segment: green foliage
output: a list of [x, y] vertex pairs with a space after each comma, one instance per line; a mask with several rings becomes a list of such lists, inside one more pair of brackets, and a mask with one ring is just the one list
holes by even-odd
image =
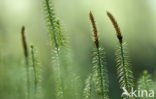
[[53, 51], [51, 52], [53, 52], [52, 61], [53, 61], [52, 63], [54, 71], [56, 78], [55, 76], [56, 84], [56, 96], [58, 99], [62, 99], [64, 96], [64, 82], [62, 78], [63, 77], [62, 72], [63, 74], [62, 70], [65, 70], [62, 68], [64, 68], [61, 62], [63, 62], [60, 60], [64, 60], [62, 58], [62, 53], [64, 49], [62, 49], [62, 45], [63, 47], [65, 43], [64, 42], [65, 39], [64, 38], [61, 27], [59, 20], [55, 17], [55, 13], [52, 5], [51, 4], [50, 0], [44, 0], [44, 9], [47, 16], [46, 18], [48, 25], [48, 30], [50, 35], [51, 41], [53, 47]]
[[120, 43], [120, 45], [117, 49], [116, 54], [117, 68], [117, 72], [119, 80], [120, 86], [121, 88], [125, 87], [128, 92], [129, 92], [132, 87], [134, 86], [133, 82], [134, 76], [133, 78], [133, 73], [131, 69], [131, 66], [128, 55], [127, 54], [126, 47], [126, 43]]
[[[144, 70], [141, 76], [138, 80], [137, 83], [137, 88], [141, 90], [145, 90], [149, 91], [150, 90], [154, 90], [155, 92], [154, 86], [154, 82], [151, 77], [151, 76], [146, 69], [145, 72]], [[138, 97], [140, 98], [136, 98], [139, 99], [151, 99], [151, 97]]]
[[46, 19], [48, 28], [48, 30], [51, 40], [52, 45], [58, 49], [59, 48], [62, 46], [64, 46], [66, 41], [65, 40], [64, 36], [63, 35], [63, 29], [62, 31], [61, 26], [59, 20], [56, 18], [54, 9], [50, 0], [44, 0], [43, 3], [43, 7], [46, 15]]
[[32, 64], [34, 73], [34, 83], [35, 87], [34, 90], [35, 88], [35, 93], [36, 93], [38, 81], [37, 79], [37, 75], [36, 66], [39, 64], [36, 63], [36, 59], [34, 55], [34, 48], [35, 47], [31, 46], [31, 54], [32, 58], [31, 56], [32, 60]]
[[102, 48], [97, 49], [94, 53], [94, 57], [92, 63], [93, 61], [93, 70], [91, 74], [89, 76], [86, 81], [86, 85], [84, 90], [84, 94], [86, 99], [96, 99], [94, 98], [101, 99], [109, 99], [108, 93], [109, 91], [109, 85], [108, 72], [107, 70], [105, 58], [104, 51]]
[[[70, 51], [69, 51], [67, 43], [68, 43], [64, 35], [64, 32], [61, 27], [62, 27], [59, 20], [56, 18], [53, 6], [51, 4], [50, 0], [44, 0], [44, 10], [47, 16], [46, 18], [48, 25], [48, 29], [50, 36], [53, 49], [52, 50], [52, 62], [54, 74], [54, 76], [53, 76], [56, 82], [56, 87], [55, 85], [56, 93], [56, 97], [59, 99], [63, 99], [76, 98], [78, 94], [77, 87], [73, 87], [75, 83], [72, 82], [77, 82], [78, 84], [79, 80], [77, 79], [72, 79], [78, 77], [74, 71], [72, 67], [73, 67], [72, 64], [73, 66], [70, 56]], [[72, 94], [70, 94], [74, 92], [76, 93]], [[76, 76], [73, 76], [74, 75]]]
[[86, 81], [85, 89], [84, 90], [84, 94], [86, 99], [96, 99], [94, 98], [101, 99], [109, 99], [108, 93], [109, 91], [109, 84], [108, 73], [106, 65], [106, 62], [104, 56], [105, 56], [104, 54], [104, 50], [101, 48], [98, 49], [98, 50], [94, 52], [93, 65], [93, 70], [91, 74], [89, 76]]
[[[140, 78], [138, 79], [137, 83], [137, 87], [141, 89], [142, 90], [149, 90], [154, 89], [152, 88], [154, 83], [152, 79], [151, 80], [151, 76], [148, 72], [148, 71], [145, 70], [142, 74]], [[142, 98], [141, 97], [141, 99], [142, 99]]]
[[92, 91], [94, 91], [93, 86], [93, 77], [92, 76], [94, 75], [90, 74], [88, 78], [86, 80], [85, 84], [84, 93], [85, 99], [93, 99], [94, 92]]
[[100, 49], [96, 49], [98, 50], [94, 53], [95, 55], [93, 59], [93, 70], [94, 74], [93, 78], [95, 82], [96, 89], [95, 89], [97, 94], [102, 95], [99, 97], [103, 96], [102, 97], [101, 99], [106, 99], [110, 98], [108, 96], [108, 82], [109, 84], [108, 76], [106, 61], [104, 51], [102, 48], [98, 48]]
[[90, 19], [92, 24], [94, 37], [94, 41], [96, 48], [95, 52], [93, 54], [94, 56], [92, 61], [93, 65], [93, 70], [91, 74], [89, 76], [86, 81], [86, 85], [84, 90], [84, 94], [86, 99], [96, 99], [94, 98], [101, 99], [109, 99], [108, 93], [109, 91], [109, 86], [108, 73], [106, 63], [105, 56], [103, 48], [100, 47], [99, 42], [98, 34], [94, 18], [92, 13], [90, 11]]
[[[111, 21], [113, 26], [114, 26], [115, 32], [116, 30], [116, 35], [119, 41], [119, 45], [116, 52], [116, 56], [117, 68], [117, 73], [119, 80], [120, 88], [122, 89], [126, 89], [129, 93], [131, 89], [134, 85], [133, 82], [134, 76], [133, 78], [133, 73], [131, 67], [131, 66], [127, 52], [126, 45], [127, 44], [123, 42], [123, 38], [122, 34], [120, 30], [120, 28], [118, 24], [113, 15], [109, 12], [107, 12], [107, 15]], [[128, 98], [129, 99], [129, 96], [123, 96], [124, 99], [126, 98], [126, 99]]]
[[23, 46], [23, 50], [25, 59], [25, 63], [26, 73], [26, 78], [27, 86], [26, 84], [27, 88], [27, 97], [26, 95], [27, 99], [30, 99], [30, 85], [31, 87], [30, 82], [30, 70], [29, 57], [29, 52], [27, 47], [27, 43], [25, 33], [25, 28], [26, 27], [22, 26], [21, 31], [21, 37]]
[[40, 99], [42, 95], [41, 94], [41, 87], [42, 75], [41, 77], [42, 70], [38, 60], [37, 52], [33, 45], [31, 45], [31, 55], [30, 60], [32, 64], [33, 71], [32, 75], [33, 75], [32, 79], [33, 77], [32, 83], [34, 88], [33, 89], [34, 93], [34, 97], [38, 99]]
[[[10, 55], [6, 55], [4, 48], [0, 46], [0, 99], [58, 99], [110, 99], [109, 93], [109, 82], [107, 66], [107, 62], [104, 48], [100, 44], [97, 30], [93, 14], [92, 15], [91, 11], [89, 15], [93, 30], [94, 45], [95, 44], [94, 48], [92, 63], [92, 69], [84, 83], [80, 76], [77, 76], [77, 71], [76, 69], [80, 66], [74, 67], [76, 63], [73, 63], [73, 59], [71, 53], [71, 51], [68, 45], [68, 42], [65, 35], [59, 20], [56, 16], [52, 3], [48, 0], [43, 0], [44, 8], [48, 30], [50, 37], [50, 41], [52, 48], [52, 59], [46, 60], [46, 62], [52, 61], [49, 67], [49, 63], [45, 63], [46, 65], [41, 68], [40, 63], [41, 62], [38, 58], [38, 54], [35, 47], [31, 45], [30, 49], [27, 49], [27, 44], [25, 34], [25, 27], [23, 26], [21, 30], [24, 55], [23, 59], [19, 56], [17, 57]], [[126, 43], [123, 42], [123, 37], [119, 27], [116, 21], [110, 12], [106, 12], [112, 22], [116, 31], [116, 34], [119, 41], [119, 45], [116, 51], [116, 60], [117, 64], [116, 69], [119, 80], [120, 88], [125, 88], [129, 92], [134, 85], [133, 80], [134, 79], [133, 74], [126, 47]], [[154, 81], [152, 81], [151, 76], [147, 71], [144, 71], [142, 75], [139, 79], [137, 83], [137, 88], [144, 89], [149, 90], [147, 89], [152, 89], [154, 85]], [[124, 96], [123, 99], [130, 99], [128, 96]], [[149, 99], [147, 98], [139, 98], [142, 99]]]

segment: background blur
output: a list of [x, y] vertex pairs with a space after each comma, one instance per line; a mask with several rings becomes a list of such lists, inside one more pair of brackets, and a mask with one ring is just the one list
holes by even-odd
[[[106, 11], [110, 11], [114, 16], [118, 22], [120, 26], [122, 32], [124, 36], [124, 40], [128, 43], [128, 50], [132, 63], [134, 74], [136, 78], [140, 76], [141, 72], [146, 69], [150, 71], [151, 74], [155, 75], [156, 63], [156, 7], [156, 0], [53, 0], [53, 1], [57, 16], [58, 16], [64, 26], [65, 33], [67, 34], [70, 41], [70, 44], [75, 62], [78, 67], [78, 73], [81, 78], [83, 82], [87, 77], [92, 67], [91, 63], [93, 47], [91, 27], [88, 17], [88, 14], [91, 9], [95, 17], [99, 33], [102, 46], [104, 46], [106, 53], [108, 62], [110, 81], [110, 95], [112, 99], [119, 99], [121, 90], [119, 88], [116, 76], [115, 65], [115, 58], [114, 54], [118, 41], [116, 37], [114, 29], [109, 19], [106, 14]], [[23, 50], [21, 42], [21, 36], [20, 32], [22, 24], [26, 27], [26, 31], [27, 39], [28, 43], [36, 46], [38, 50], [41, 64], [44, 67], [50, 66], [51, 60], [51, 54], [49, 43], [49, 38], [47, 35], [44, 18], [45, 16], [42, 9], [42, 0], [0, 0], [0, 51], [1, 59], [4, 60], [9, 57], [12, 60], [18, 61], [16, 60], [23, 58]], [[5, 67], [1, 66], [0, 72], [5, 72]]]

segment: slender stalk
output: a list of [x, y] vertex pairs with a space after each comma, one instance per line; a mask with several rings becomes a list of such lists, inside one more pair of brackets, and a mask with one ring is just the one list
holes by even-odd
[[29, 65], [28, 52], [27, 44], [26, 39], [25, 32], [25, 28], [23, 25], [21, 29], [22, 41], [23, 47], [25, 59], [26, 71], [27, 85], [27, 99], [30, 99], [30, 81], [29, 78], [30, 80], [29, 75]]
[[56, 17], [52, 16], [53, 14], [51, 10], [51, 8], [49, 4], [49, 0], [45, 0], [46, 4], [46, 7], [48, 8], [46, 8], [48, 12], [48, 18], [49, 16], [48, 21], [50, 22], [51, 30], [53, 34], [53, 36], [52, 36], [54, 41], [55, 47], [58, 49], [59, 46], [58, 45], [56, 36], [55, 31], [56, 33], [54, 24], [55, 22], [55, 18]]
[[123, 75], [127, 76], [125, 78], [125, 88], [126, 86], [127, 90], [131, 90], [127, 87], [130, 87], [126, 84], [128, 84], [128, 79], [127, 75], [128, 75], [126, 71], [125, 63], [125, 59], [123, 49], [124, 51], [123, 46], [123, 44], [121, 42], [120, 45], [121, 57], [123, 68], [123, 70], [125, 74]]
[[102, 77], [103, 79], [102, 67], [103, 67], [101, 63], [101, 61], [100, 57], [101, 59], [100, 55], [101, 57], [100, 52], [98, 47], [97, 50], [98, 62], [100, 71], [99, 76], [100, 74], [100, 81], [101, 85], [100, 83], [101, 87], [102, 97], [104, 97], [104, 84], [103, 86], [104, 83]]
[[37, 92], [37, 82], [38, 84], [37, 78], [37, 74], [35, 61], [34, 50], [34, 48], [32, 44], [31, 46], [31, 50], [32, 62], [34, 74], [34, 81], [35, 93]]
[[[123, 37], [118, 24], [114, 17], [113, 16], [110, 12], [107, 12], [107, 14], [113, 25], [116, 31], [116, 34], [119, 41], [119, 48], [116, 56], [117, 58], [117, 65], [118, 63], [117, 67], [117, 71], [119, 79], [120, 86], [123, 90], [124, 87], [129, 93], [134, 84], [133, 83], [133, 72], [132, 72], [128, 58], [126, 55], [124, 47], [123, 38]], [[123, 98], [129, 99], [129, 96], [123, 96]]]
[[90, 87], [89, 91], [90, 97], [89, 95], [90, 99], [94, 98], [92, 96], [92, 73], [89, 78], [89, 89]]
[[[92, 98], [96, 98], [99, 97], [101, 99], [108, 99], [108, 83], [106, 81], [108, 77], [107, 72], [107, 67], [104, 61], [104, 52], [103, 52], [104, 50], [100, 47], [99, 42], [98, 32], [95, 21], [94, 17], [91, 11], [90, 10], [89, 17], [92, 25], [93, 31], [93, 40], [96, 47], [95, 55], [93, 59], [93, 71], [91, 75], [93, 76], [90, 79], [90, 75], [87, 81], [85, 91], [84, 93], [86, 93], [86, 98], [89, 99], [87, 98], [91, 99], [93, 95], [94, 97]], [[96, 89], [92, 89], [92, 87], [90, 86], [94, 86], [95, 88]], [[100, 93], [100, 95], [98, 94], [96, 93]]]
[[99, 70], [100, 82], [100, 83], [102, 95], [104, 98], [104, 88], [103, 90], [104, 86], [103, 88], [103, 82], [102, 77], [103, 79], [102, 73], [102, 69], [101, 58], [100, 60], [101, 56], [100, 58], [101, 54], [100, 56], [99, 45], [98, 32], [96, 26], [96, 24], [94, 18], [94, 17], [91, 11], [90, 11], [89, 15], [91, 23], [92, 23], [93, 31], [94, 42], [96, 46], [97, 54], [98, 60], [98, 64], [99, 68], [98, 66]]
[[61, 28], [60, 22], [59, 21], [55, 16], [55, 12], [53, 6], [49, 3], [51, 3], [50, 0], [44, 0], [44, 9], [47, 15], [48, 31], [49, 29], [51, 40], [53, 42], [51, 42], [54, 49], [53, 48], [54, 56], [55, 57], [53, 57], [56, 62], [57, 60], [57, 64], [55, 63], [56, 64], [54, 65], [58, 65], [53, 68], [56, 70], [56, 76], [57, 74], [56, 81], [58, 88], [55, 89], [60, 91], [56, 91], [59, 96], [64, 96], [65, 98], [64, 92], [65, 94], [65, 87], [63, 86], [67, 86], [63, 83], [65, 83], [65, 81], [63, 77], [65, 73], [63, 72], [66, 71], [67, 73], [66, 68], [68, 67], [63, 66], [62, 61], [65, 60], [62, 54], [64, 54], [65, 49], [66, 50], [64, 45], [66, 44], [62, 29]]
[[141, 76], [141, 78], [140, 76], [137, 82], [137, 88], [141, 89], [142, 90], [149, 90], [153, 89], [154, 81], [152, 80], [151, 73], [150, 75], [147, 70], [143, 71], [142, 75]]

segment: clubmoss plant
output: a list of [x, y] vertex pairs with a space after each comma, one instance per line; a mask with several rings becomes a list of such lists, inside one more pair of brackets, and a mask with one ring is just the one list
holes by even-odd
[[85, 84], [84, 93], [85, 99], [93, 99], [94, 95], [94, 94], [93, 90], [94, 92], [93, 84], [93, 75], [91, 73], [88, 78], [86, 80]]
[[[138, 79], [137, 84], [137, 88], [142, 91], [147, 90], [146, 91], [148, 92], [152, 90], [155, 91], [154, 85], [154, 81], [152, 80], [152, 76], [149, 74], [147, 70], [144, 70], [140, 78]], [[141, 96], [136, 99], [150, 99], [153, 97], [148, 97], [148, 95], [146, 92], [145, 94], [142, 92], [141, 91], [140, 95]]]
[[26, 27], [22, 26], [21, 31], [22, 41], [24, 53], [25, 59], [26, 73], [27, 89], [27, 99], [30, 99], [30, 84], [29, 71], [29, 60], [28, 51], [26, 39], [25, 32], [25, 28]]
[[99, 44], [99, 40], [98, 33], [96, 25], [93, 14], [92, 13], [91, 11], [89, 14], [89, 17], [92, 25], [93, 31], [93, 37], [95, 46], [96, 46], [94, 54], [93, 63], [93, 69], [92, 73], [91, 73], [86, 81], [86, 88], [84, 90], [84, 94], [86, 99], [96, 99], [94, 98], [103, 99], [109, 99], [108, 94], [108, 79], [107, 68], [106, 64], [104, 51], [102, 47]]
[[61, 48], [60, 47], [65, 45], [65, 40], [62, 29], [61, 30], [61, 26], [59, 20], [56, 18], [54, 9], [52, 4], [50, 0], [44, 0], [43, 3], [44, 4], [43, 7], [46, 14], [47, 15], [46, 18], [48, 29], [48, 30], [50, 37], [52, 45], [53, 46], [57, 49]]
[[[133, 73], [131, 69], [131, 67], [128, 56], [126, 50], [126, 43], [123, 42], [123, 37], [117, 22], [113, 16], [110, 12], [107, 12], [107, 14], [111, 21], [116, 31], [116, 34], [119, 41], [119, 47], [117, 49], [116, 54], [117, 68], [117, 72], [119, 80], [120, 86], [121, 88], [125, 88], [129, 93], [131, 89], [134, 86], [133, 81]], [[126, 96], [122, 98], [127, 98], [125, 97], [130, 98]]]
[[32, 63], [34, 75], [34, 88], [36, 94], [38, 82], [37, 79], [37, 74], [36, 65], [36, 61], [34, 53], [34, 48], [32, 44], [31, 47], [31, 54], [32, 58], [31, 56], [32, 60]]
[[152, 78], [151, 80], [151, 75], [149, 74], [147, 70], [145, 70], [144, 72], [143, 70], [142, 76], [138, 79], [137, 83], [137, 87], [141, 89], [142, 90], [151, 90], [153, 86], [153, 83], [154, 85]]
[[[55, 12], [53, 7], [50, 1], [51, 0], [44, 0], [44, 10], [47, 16], [46, 18], [48, 25], [48, 29], [51, 41], [51, 44], [53, 48], [52, 51], [53, 52], [52, 61], [53, 68], [55, 71], [54, 70], [56, 77], [55, 75], [56, 81], [55, 79], [56, 83], [56, 96], [58, 99], [67, 98], [65, 94], [67, 94], [68, 91], [64, 91], [69, 89], [69, 85], [68, 87], [66, 86], [70, 84], [69, 82], [71, 79], [72, 78], [68, 79], [69, 78], [68, 75], [69, 77], [69, 72], [68, 68], [69, 68], [68, 60], [67, 56], [68, 52], [67, 40], [65, 39], [64, 32], [61, 27], [62, 27], [59, 20], [55, 16]], [[65, 75], [67, 79], [64, 79], [64, 77]]]
[[41, 80], [41, 68], [37, 58], [36, 52], [37, 54], [36, 50], [35, 50], [33, 45], [31, 45], [31, 57], [33, 70], [34, 76], [34, 90], [36, 94], [38, 87]]
[[34, 86], [33, 90], [34, 88], [34, 97], [37, 98], [41, 98], [42, 94], [41, 96], [41, 79], [42, 81], [41, 74], [42, 70], [38, 60], [37, 53], [37, 52], [33, 45], [30, 46], [31, 50], [31, 59], [30, 57], [31, 61], [33, 70], [33, 76], [34, 74], [33, 80]]

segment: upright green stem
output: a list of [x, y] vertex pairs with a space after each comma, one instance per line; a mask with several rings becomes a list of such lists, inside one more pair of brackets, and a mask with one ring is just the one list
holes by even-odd
[[[125, 81], [125, 87], [128, 92], [129, 92], [129, 88], [127, 84], [128, 84], [128, 79], [126, 69], [125, 62], [124, 51], [122, 42], [120, 42], [120, 45], [121, 57], [123, 68], [124, 73], [125, 77], [124, 79]], [[127, 97], [126, 95], [126, 99], [129, 99], [128, 95]]]
[[90, 87], [89, 91], [90, 93], [90, 97], [89, 95], [90, 99], [92, 99], [92, 75], [91, 73], [89, 81], [90, 85], [89, 87]]
[[127, 83], [127, 75], [126, 73], [125, 75], [126, 71], [125, 67], [126, 69], [125, 64], [125, 58], [124, 57], [123, 46], [121, 42], [120, 45], [121, 57], [123, 67], [125, 76], [126, 76], [125, 79], [126, 89], [128, 89], [127, 86], [128, 88]]
[[[54, 8], [53, 7], [50, 3], [51, 3], [50, 0], [44, 0], [45, 2], [44, 1], [45, 6], [44, 6], [46, 14], [47, 14], [47, 20], [49, 27], [48, 26], [50, 34], [52, 43], [54, 44], [53, 46], [56, 56], [58, 63], [57, 65], [59, 66], [55, 67], [57, 69], [56, 74], [57, 72], [57, 81], [60, 83], [56, 85], [60, 86], [59, 87], [59, 89], [58, 90], [62, 92], [60, 93], [61, 92], [57, 92], [61, 97], [62, 95], [66, 98], [65, 96], [68, 96], [64, 94], [66, 92], [65, 89], [66, 91], [65, 86], [67, 85], [63, 84], [67, 81], [65, 81], [63, 75], [64, 77], [64, 71], [66, 71], [67, 72], [64, 67], [68, 68], [67, 67], [62, 65], [66, 65], [61, 63], [64, 59], [65, 58], [61, 56], [63, 56], [62, 53], [64, 49], [63, 47], [65, 47], [65, 43], [66, 43], [65, 39], [63, 35], [63, 30], [62, 32], [61, 26], [58, 19], [55, 16]], [[60, 97], [58, 98], [60, 99]]]
[[[133, 75], [131, 69], [129, 67], [128, 59], [126, 59], [124, 53], [125, 55], [124, 50], [126, 49], [123, 49], [123, 38], [122, 34], [120, 30], [120, 28], [118, 24], [113, 15], [109, 12], [107, 12], [107, 14], [111, 21], [116, 31], [116, 34], [119, 41], [120, 47], [120, 52], [118, 52], [122, 55], [119, 55], [120, 59], [118, 61], [120, 62], [119, 66], [120, 65], [118, 68], [118, 75], [120, 79], [119, 82], [121, 83], [120, 85], [121, 87], [125, 87], [125, 89], [129, 92], [131, 88], [129, 88], [133, 86]], [[127, 97], [123, 97], [125, 98], [127, 99], [127, 98], [129, 99], [128, 95]]]
[[31, 45], [31, 50], [32, 58], [32, 62], [34, 73], [34, 82], [35, 92], [36, 94], [37, 88], [37, 74], [36, 70], [35, 61], [34, 51], [34, 47], [32, 46]]
[[[61, 88], [63, 93], [63, 97], [62, 95], [63, 99], [65, 96], [64, 94], [65, 90], [64, 92], [64, 87], [63, 82], [64, 84], [63, 77], [63, 76], [61, 72], [61, 68], [62, 67], [58, 66], [58, 72], [57, 70], [58, 74], [58, 78], [60, 81]], [[56, 49], [56, 54], [57, 54], [59, 59], [58, 60], [59, 62], [57, 63], [61, 63], [60, 60], [60, 54], [59, 49]]]
[[25, 57], [26, 68], [26, 72], [27, 82], [27, 99], [30, 99], [30, 79], [29, 76], [30, 78], [29, 73], [29, 61], [28, 57]]
[[30, 99], [30, 86], [29, 73], [29, 62], [28, 57], [25, 57], [26, 67], [26, 71], [27, 83], [27, 99]]
[[52, 14], [50, 5], [49, 4], [49, 0], [44, 0], [46, 1], [46, 5], [48, 13], [48, 18], [49, 16], [48, 20], [49, 18], [50, 25], [52, 29], [51, 30], [53, 34], [54, 44], [55, 42], [55, 46], [58, 50], [58, 46], [59, 47], [56, 39], [56, 35], [54, 30], [55, 30], [54, 26], [54, 22]]
[[101, 63], [100, 52], [98, 47], [97, 49], [98, 61], [98, 65], [100, 70], [100, 74], [99, 72], [100, 76], [99, 74], [100, 78], [101, 86], [100, 84], [101, 88], [102, 95], [103, 97], [101, 98], [104, 98], [104, 91], [103, 87], [104, 89], [103, 80], [102, 67], [103, 67]]

